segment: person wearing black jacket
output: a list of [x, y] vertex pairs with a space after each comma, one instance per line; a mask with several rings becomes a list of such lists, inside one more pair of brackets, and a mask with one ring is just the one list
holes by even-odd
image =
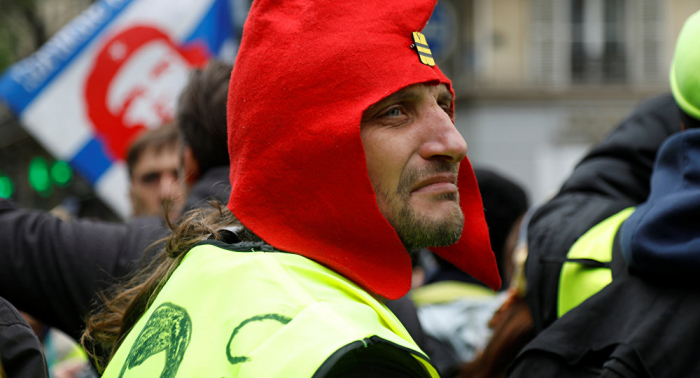
[[[144, 252], [149, 245], [169, 234], [169, 230], [161, 218], [155, 217], [139, 217], [126, 224], [86, 220], [63, 221], [45, 212], [20, 208], [10, 201], [0, 198], [0, 291], [0, 295], [17, 307], [43, 322], [64, 332], [77, 340], [81, 337], [85, 318], [101, 292], [148, 260], [156, 248], [144, 258]], [[228, 159], [226, 139], [226, 103], [231, 65], [213, 61], [203, 70], [194, 72], [180, 99], [178, 110], [178, 124], [186, 143], [183, 156], [189, 191], [185, 206], [186, 211], [202, 205], [213, 199], [225, 204], [230, 193]]]
[[[648, 181], [658, 149], [664, 140], [681, 129], [678, 109], [671, 95], [667, 94], [646, 101], [639, 106], [601, 143], [592, 149], [576, 168], [557, 196], [537, 210], [529, 224], [529, 255], [526, 268], [527, 284], [526, 306], [522, 311], [519, 327], [509, 329], [500, 333], [499, 342], [526, 344], [537, 333], [543, 333], [557, 318], [558, 287], [563, 260], [576, 240], [598, 223], [625, 208], [641, 203], [649, 193]], [[575, 362], [579, 352], [587, 345], [584, 339], [563, 338], [566, 342], [563, 347], [540, 336], [521, 353], [516, 363], [503, 359], [502, 350], [509, 350], [509, 344], [500, 344], [494, 349], [489, 344], [490, 358], [511, 365], [509, 377], [576, 376], [577, 371], [563, 371], [560, 375], [544, 370], [552, 357], [560, 362], [564, 359], [557, 354], [566, 353]], [[579, 327], [582, 336], [590, 336], [590, 329]], [[526, 324], [534, 322], [536, 333]], [[587, 324], [598, 324], [587, 317]], [[554, 325], [562, 324], [568, 315]], [[564, 337], [567, 332], [559, 332]]]
[[47, 366], [40, 342], [26, 321], [16, 309], [8, 302], [4, 298], [0, 297], [0, 377], [23, 378], [40, 378], [49, 377]]
[[681, 130], [678, 108], [672, 96], [667, 94], [646, 101], [637, 108], [602, 142], [591, 150], [576, 167], [555, 197], [538, 209], [531, 219], [528, 228], [529, 257], [526, 263], [528, 286], [526, 297], [532, 310], [535, 329], [539, 333], [557, 319], [556, 291], [551, 289], [551, 283], [558, 283], [560, 267], [559, 257], [565, 256], [576, 240], [595, 225], [626, 208], [637, 205], [645, 201], [649, 193], [649, 182], [655, 158], [660, 146], [667, 137]]
[[[535, 214], [529, 227], [530, 253], [527, 264], [528, 282], [528, 298], [539, 335], [525, 347], [513, 365], [510, 377], [694, 377], [700, 375], [700, 363], [695, 352], [698, 344], [694, 337], [700, 330], [700, 296], [693, 273], [697, 272], [697, 246], [700, 241], [697, 226], [700, 154], [700, 131], [695, 129], [676, 134], [680, 130], [698, 126], [700, 118], [700, 100], [697, 96], [697, 68], [700, 61], [695, 45], [700, 31], [700, 11], [687, 21], [679, 36], [671, 72], [672, 95], [653, 100], [619, 128], [578, 166], [557, 197]], [[589, 261], [573, 261], [569, 258], [565, 264], [578, 264], [579, 272], [607, 270], [611, 282], [563, 314], [557, 307], [557, 290], [550, 289], [559, 283], [559, 295], [565, 286], [558, 276], [567, 274], [564, 269], [556, 269], [569, 250], [585, 251], [587, 245], [595, 256], [608, 255], [608, 263], [591, 265]], [[617, 137], [618, 144], [610, 142]]]
[[[651, 377], [645, 366], [675, 347], [658, 343], [661, 330], [648, 325], [667, 315], [664, 303], [672, 299], [655, 285], [628, 274], [618, 249], [613, 249], [612, 282], [587, 300], [558, 318], [558, 292], [561, 270], [561, 261], [579, 238], [596, 225], [626, 208], [639, 205], [645, 201], [650, 191], [649, 182], [657, 152], [666, 138], [681, 130], [678, 109], [670, 94], [645, 102], [604, 141], [590, 152], [576, 168], [557, 196], [537, 211], [529, 223], [529, 255], [526, 265], [527, 287], [526, 299], [529, 305], [537, 335], [520, 353], [510, 370], [509, 377]], [[664, 310], [655, 313], [647, 304], [656, 302]], [[647, 353], [645, 363], [639, 353], [650, 350], [661, 353], [654, 355]], [[695, 316], [693, 312], [684, 315]]]
[[[615, 232], [615, 238], [612, 246], [611, 283], [544, 329], [522, 352], [515, 363], [510, 377], [529, 377], [535, 374], [539, 377], [693, 377], [700, 375], [700, 362], [694, 352], [698, 346], [694, 337], [700, 330], [697, 314], [700, 310], [700, 295], [693, 280], [691, 261], [697, 261], [697, 217], [698, 165], [700, 161], [700, 131], [694, 130], [673, 135], [662, 145], [651, 179], [651, 194]], [[655, 254], [659, 260], [653, 273], [637, 269], [622, 258], [622, 252], [625, 248], [632, 253]], [[670, 277], [668, 270], [675, 263], [675, 275]]]

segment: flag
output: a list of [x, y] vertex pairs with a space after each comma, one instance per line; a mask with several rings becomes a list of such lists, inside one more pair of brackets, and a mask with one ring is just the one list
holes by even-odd
[[178, 95], [187, 82], [190, 68], [203, 66], [211, 56], [232, 62], [237, 48], [230, 0], [99, 0], [64, 27], [33, 55], [8, 68], [0, 78], [0, 98], [20, 119], [25, 128], [57, 159], [67, 161], [92, 184], [98, 196], [123, 218], [127, 217], [131, 208], [128, 196], [128, 175], [124, 159], [128, 145], [140, 131], [156, 127], [173, 118]]

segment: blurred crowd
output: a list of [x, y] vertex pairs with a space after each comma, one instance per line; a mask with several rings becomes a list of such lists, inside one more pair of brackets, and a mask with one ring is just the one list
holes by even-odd
[[[502, 285], [496, 291], [486, 278], [476, 273], [488, 263], [469, 261], [476, 269], [466, 273], [461, 260], [423, 244], [411, 252], [411, 285], [409, 293], [394, 300], [378, 299], [383, 286], [364, 280], [364, 268], [383, 280], [383, 266], [343, 270], [343, 264], [316, 252], [317, 245], [303, 246], [314, 251], [304, 256], [360, 285], [353, 297], [372, 292], [373, 316], [394, 330], [394, 316], [413, 339], [401, 350], [417, 347], [441, 377], [700, 377], [700, 363], [695, 354], [695, 327], [700, 327], [695, 307], [700, 305], [694, 274], [698, 271], [700, 236], [695, 205], [700, 203], [700, 86], [700, 12], [688, 19], [678, 40], [670, 76], [672, 92], [644, 101], [599, 144], [588, 152], [551, 200], [533, 206], [521, 184], [486, 166], [472, 169], [479, 190], [472, 193], [484, 215], [489, 246]], [[239, 121], [226, 115], [235, 108], [237, 92], [229, 91], [233, 66], [213, 59], [203, 68], [193, 70], [179, 100], [174, 121], [143, 132], [131, 142], [126, 153], [133, 218], [123, 223], [67, 218], [56, 212], [27, 209], [0, 197], [0, 377], [74, 377], [125, 376], [151, 356], [166, 351], [162, 376], [174, 377], [193, 335], [186, 316], [157, 296], [163, 293], [177, 297], [177, 284], [190, 285], [184, 276], [190, 255], [184, 253], [208, 243], [220, 247], [226, 244], [255, 252], [286, 251], [296, 236], [281, 231], [279, 237], [247, 222], [250, 213], [234, 211], [239, 221], [224, 222], [227, 203], [245, 203], [252, 189], [241, 170], [276, 150], [295, 152], [306, 148], [284, 142], [265, 150], [235, 141], [257, 135], [230, 125]], [[345, 357], [318, 376], [352, 376], [414, 376], [415, 371], [364, 374], [343, 364], [379, 366], [378, 362], [357, 352], [349, 363]], [[325, 159], [341, 159], [308, 153], [307, 165], [318, 165], [310, 175], [294, 160], [279, 164], [285, 175], [323, 185]], [[274, 193], [260, 204], [284, 215], [284, 221], [293, 220], [296, 207], [285, 207], [285, 193]], [[149, 335], [151, 320], [170, 324], [167, 336]], [[276, 109], [258, 108], [240, 123], [259, 116], [277, 120]], [[465, 234], [478, 234], [480, 226], [465, 212]], [[286, 324], [290, 319], [270, 313], [260, 319]], [[405, 357], [378, 350], [378, 356], [403, 363]], [[303, 229], [309, 222], [300, 215], [291, 228]], [[362, 133], [362, 145], [369, 161], [372, 149]], [[204, 298], [211, 286], [200, 285], [193, 288]], [[278, 271], [258, 262], [262, 275]], [[370, 180], [388, 175], [369, 170]], [[237, 146], [247, 154], [230, 156]], [[309, 89], [311, 99], [325, 95]], [[340, 243], [342, 235], [323, 244]], [[213, 206], [213, 213], [196, 212]], [[230, 362], [243, 357], [227, 354]], [[303, 132], [323, 134], [311, 127]], [[349, 178], [354, 165], [347, 162]], [[381, 153], [397, 153], [393, 147]]]

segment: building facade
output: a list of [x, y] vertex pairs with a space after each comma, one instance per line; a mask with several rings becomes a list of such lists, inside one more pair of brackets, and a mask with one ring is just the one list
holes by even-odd
[[643, 99], [669, 92], [668, 73], [676, 38], [686, 18], [700, 9], [700, 0], [439, 0], [438, 9], [425, 33], [439, 45], [438, 64], [453, 79], [457, 95], [457, 126], [469, 145], [468, 153], [474, 165], [492, 168], [515, 179], [526, 187], [536, 203], [556, 192], [575, 164], [591, 145], [599, 141]]

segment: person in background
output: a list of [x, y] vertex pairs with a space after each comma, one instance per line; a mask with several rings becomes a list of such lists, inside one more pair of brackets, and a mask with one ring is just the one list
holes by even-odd
[[[112, 283], [142, 267], [156, 252], [143, 254], [149, 245], [170, 233], [161, 216], [137, 217], [124, 224], [82, 219], [65, 221], [46, 212], [20, 208], [10, 201], [0, 197], [0, 294], [15, 306], [43, 322], [64, 332], [76, 340], [80, 339], [90, 307]], [[194, 71], [180, 101], [177, 124], [184, 138], [182, 152], [184, 165], [182, 178], [186, 183], [187, 189], [186, 209], [191, 209], [213, 199], [225, 203], [230, 193], [228, 178], [228, 152], [226, 144], [226, 101], [232, 65], [212, 60], [205, 69]], [[208, 144], [200, 143], [208, 139]]]
[[27, 322], [17, 310], [17, 309], [8, 302], [4, 298], [0, 297], [0, 377], [35, 378], [49, 378], [46, 360], [40, 343], [36, 335]]
[[181, 214], [184, 203], [186, 188], [186, 183], [181, 178], [181, 140], [177, 126], [173, 123], [168, 123], [154, 129], [147, 130], [141, 133], [128, 149], [126, 159], [130, 182], [129, 187], [129, 194], [132, 206], [132, 215], [136, 217], [141, 216], [166, 216], [165, 211], [168, 210], [168, 219], [174, 219]]
[[89, 366], [87, 356], [84, 352], [81, 346], [68, 336], [54, 328], [49, 327], [24, 312], [20, 312], [40, 341], [46, 360], [50, 378], [70, 378], [82, 376], [82, 372], [89, 371]]
[[183, 139], [182, 162], [184, 177], [188, 192], [184, 207], [184, 212], [203, 206], [212, 199], [224, 204], [228, 200], [231, 188], [229, 181], [229, 153], [227, 145], [227, 128], [226, 105], [232, 65], [216, 60], [210, 60], [205, 68], [191, 71], [189, 80], [178, 100], [176, 121]]
[[678, 37], [670, 75], [673, 97], [668, 96], [648, 102], [645, 109], [637, 110], [626, 128], [619, 128], [577, 167], [558, 196], [535, 215], [530, 228], [530, 256], [528, 260], [528, 294], [538, 335], [521, 353], [512, 367], [510, 377], [561, 377], [692, 377], [700, 375], [700, 363], [695, 352], [698, 346], [696, 335], [700, 330], [700, 295], [696, 283], [700, 237], [697, 226], [700, 165], [700, 102], [697, 41], [700, 36], [700, 11], [687, 20]]
[[[436, 67], [421, 29], [425, 26], [437, 2], [429, 0], [378, 2], [289, 0], [285, 2], [262, 0], [252, 3], [230, 85], [228, 108], [231, 195], [227, 206], [192, 211], [165, 244], [157, 270], [145, 271], [123, 287], [89, 325], [86, 336], [101, 335], [103, 346], [115, 349], [103, 376], [295, 376], [436, 377], [438, 372], [382, 301], [404, 296], [411, 287], [411, 253], [426, 246], [496, 290], [500, 284], [495, 258], [491, 250], [478, 187], [466, 155], [466, 143], [453, 125], [454, 97], [450, 82]], [[112, 317], [121, 318], [119, 330], [114, 333], [98, 321]], [[118, 295], [131, 290], [139, 294], [123, 302]]]
[[[181, 213], [184, 202], [185, 181], [180, 179], [181, 169], [181, 143], [178, 129], [173, 122], [157, 128], [143, 131], [129, 147], [126, 160], [130, 180], [129, 191], [134, 217], [149, 216], [174, 219]], [[42, 322], [25, 312], [20, 312], [38, 337], [45, 355], [50, 377], [73, 377], [79, 374], [89, 374], [87, 358], [79, 343], [59, 330]], [[50, 213], [66, 222], [71, 222], [70, 216], [66, 213], [57, 213], [55, 208]]]

